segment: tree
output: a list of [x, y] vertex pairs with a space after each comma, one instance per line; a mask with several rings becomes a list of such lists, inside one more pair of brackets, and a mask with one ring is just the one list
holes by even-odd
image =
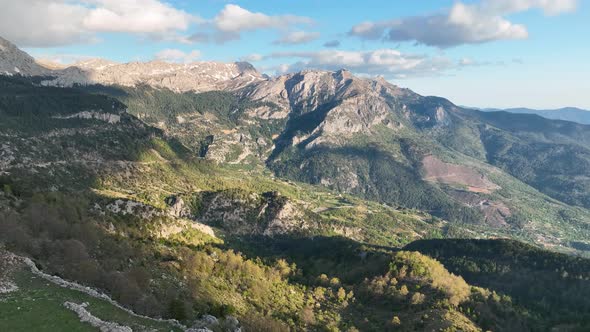
[[337, 292], [337, 298], [339, 302], [344, 302], [346, 299], [346, 290], [345, 292], [344, 288], [340, 287]]
[[312, 308], [308, 306], [306, 306], [301, 310], [300, 314], [300, 318], [301, 320], [306, 326], [309, 325], [315, 324], [315, 315]]
[[168, 310], [168, 316], [179, 321], [183, 321], [187, 318], [187, 314], [186, 305], [184, 301], [180, 299], [174, 299], [169, 303]]
[[414, 305], [420, 304], [424, 302], [425, 298], [425, 295], [419, 292], [417, 292], [413, 294], [411, 298], [411, 303]]
[[400, 295], [405, 296], [409, 294], [409, 291], [406, 285], [402, 285], [399, 291]]

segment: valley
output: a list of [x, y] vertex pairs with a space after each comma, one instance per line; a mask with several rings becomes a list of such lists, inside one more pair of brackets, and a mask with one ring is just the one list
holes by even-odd
[[[121, 65], [94, 59], [66, 68], [46, 68], [4, 39], [0, 41], [0, 149], [0, 251], [6, 257], [27, 256], [34, 268], [2, 268], [0, 285], [16, 285], [0, 293], [0, 325], [15, 331], [39, 328], [79, 331], [110, 330], [259, 331], [584, 331], [590, 327], [587, 296], [590, 260], [589, 126], [527, 115], [469, 110], [440, 97], [425, 97], [381, 79], [360, 78], [347, 71], [308, 70], [272, 77], [258, 73], [250, 64], [133, 62]], [[35, 269], [111, 297], [111, 302], [39, 279]]]

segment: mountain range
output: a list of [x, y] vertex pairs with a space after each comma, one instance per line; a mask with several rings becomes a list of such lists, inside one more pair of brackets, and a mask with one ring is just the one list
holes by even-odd
[[[273, 77], [262, 75], [249, 63], [200, 62], [181, 65], [155, 61], [120, 64], [96, 58], [65, 67], [42, 65], [8, 41], [0, 38], [0, 167], [0, 240], [8, 251], [32, 258], [42, 271], [104, 291], [124, 307], [146, 316], [175, 319], [179, 326], [219, 330], [278, 331], [287, 330], [461, 330], [465, 331], [584, 330], [588, 327], [588, 272], [590, 249], [590, 126], [528, 114], [481, 111], [458, 106], [443, 98], [423, 96], [384, 80], [358, 77], [346, 70], [328, 71], [310, 70]], [[13, 292], [8, 302], [0, 301], [0, 313], [25, 300], [41, 286], [23, 282], [24, 268], [15, 263], [9, 281], [30, 293]], [[121, 325], [133, 323], [104, 309], [90, 308]], [[18, 321], [0, 314], [0, 324], [22, 328]], [[203, 316], [212, 315], [206, 325]]]
[[481, 111], [490, 112], [505, 112], [521, 114], [535, 114], [543, 117], [549, 119], [561, 120], [574, 122], [587, 125], [590, 124], [590, 111], [574, 107], [563, 107], [565, 108], [542, 110], [538, 109], [522, 108], [510, 108], [506, 109], [488, 108], [478, 109], [480, 108], [473, 108]]

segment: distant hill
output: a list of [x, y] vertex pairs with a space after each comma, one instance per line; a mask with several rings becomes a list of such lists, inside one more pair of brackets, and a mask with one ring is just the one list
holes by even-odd
[[590, 124], [590, 111], [578, 108], [572, 107], [567, 107], [558, 109], [550, 110], [540, 110], [525, 108], [496, 109], [492, 108], [480, 109], [483, 111], [489, 112], [498, 111], [504, 111], [512, 113], [529, 114], [535, 114], [544, 117], [548, 119], [554, 119], [575, 122], [582, 124]]

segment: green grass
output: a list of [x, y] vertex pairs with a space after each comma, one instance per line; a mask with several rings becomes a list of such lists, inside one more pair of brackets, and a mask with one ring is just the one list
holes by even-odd
[[103, 300], [95, 298], [81, 292], [60, 287], [45, 280], [25, 270], [21, 270], [14, 273], [14, 281], [19, 287], [18, 291], [0, 296], [0, 330], [13, 332], [24, 331], [52, 332], [59, 331], [85, 332], [99, 330], [86, 323], [80, 322], [76, 313], [63, 306], [64, 302], [68, 301], [80, 304], [85, 302], [89, 303], [87, 310], [93, 315], [105, 321], [113, 322], [130, 327], [134, 330], [177, 331], [182, 331], [168, 323], [133, 316]]

